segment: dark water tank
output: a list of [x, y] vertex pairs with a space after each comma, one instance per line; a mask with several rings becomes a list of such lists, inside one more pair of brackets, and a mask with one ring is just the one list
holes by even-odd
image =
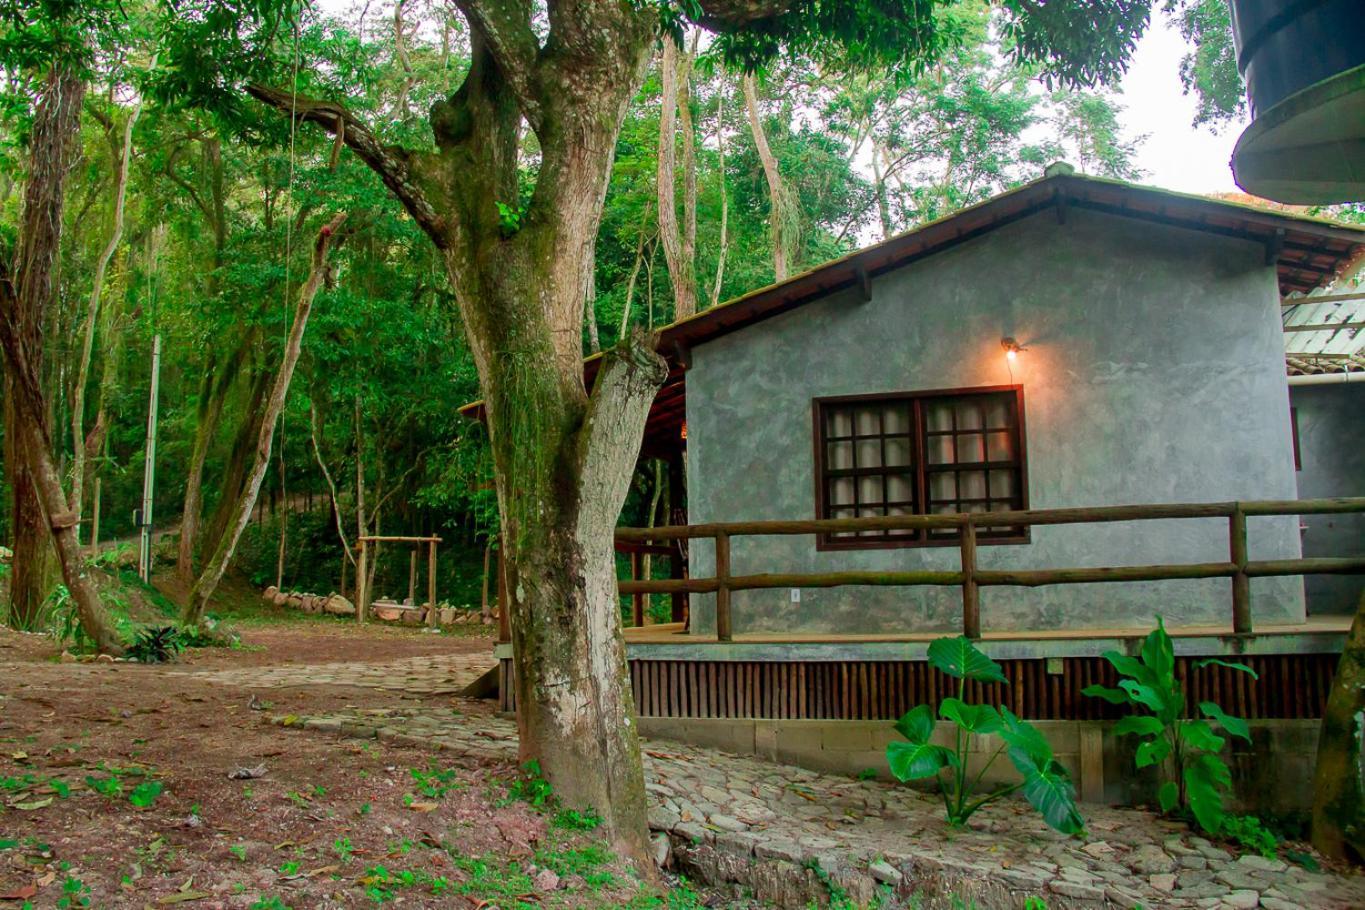
[[1239, 70], [1245, 78], [1254, 119], [1237, 143], [1232, 165], [1238, 184], [1251, 193], [1285, 203], [1313, 204], [1365, 200], [1365, 0], [1229, 0]]

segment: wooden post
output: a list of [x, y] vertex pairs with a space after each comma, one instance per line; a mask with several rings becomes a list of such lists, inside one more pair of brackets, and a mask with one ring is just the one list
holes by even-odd
[[963, 633], [967, 638], [975, 640], [981, 637], [980, 616], [979, 587], [975, 579], [976, 567], [976, 529], [975, 524], [970, 515], [961, 528], [961, 567], [963, 576], [962, 587], [963, 615]]
[[416, 606], [416, 585], [418, 554], [417, 547], [413, 547], [410, 553], [410, 566], [408, 604]]
[[345, 550], [343, 549], [341, 560], [340, 587], [339, 592], [342, 597], [346, 597], [347, 588], [348, 560]]
[[[684, 526], [687, 522], [685, 503], [685, 475], [684, 466], [685, 450], [680, 448], [668, 461], [669, 524]], [[686, 577], [686, 541], [677, 541], [669, 555], [669, 578], [679, 580]], [[671, 620], [676, 623], [686, 622], [689, 610], [689, 595], [683, 591], [671, 594]]]
[[732, 640], [731, 603], [729, 584], [730, 570], [730, 537], [726, 531], [719, 531], [714, 535], [715, 547], [715, 575], [718, 586], [716, 594], [716, 619], [717, 641], [727, 642]]
[[1250, 634], [1252, 630], [1249, 577], [1247, 573], [1247, 537], [1246, 514], [1240, 504], [1236, 504], [1229, 519], [1230, 561], [1237, 567], [1232, 579], [1233, 622], [1233, 634]]
[[428, 544], [428, 569], [427, 573], [428, 589], [428, 603], [427, 626], [434, 628], [438, 625], [436, 590], [436, 552], [437, 544], [435, 540], [430, 540]]
[[[644, 624], [644, 594], [637, 592], [632, 595], [632, 611], [633, 625], [641, 628]], [[630, 556], [630, 576], [632, 580], [640, 580], [641, 559], [638, 551], [631, 551]]]
[[358, 562], [356, 582], [356, 614], [357, 622], [363, 624], [366, 620], [366, 600], [368, 595], [367, 586], [368, 577], [367, 572], [368, 555], [364, 540], [357, 541]]
[[498, 573], [497, 596], [499, 619], [499, 643], [507, 643], [511, 641], [510, 622], [508, 605], [507, 576], [506, 561], [504, 557], [505, 550], [504, 541], [500, 540], [498, 550]]

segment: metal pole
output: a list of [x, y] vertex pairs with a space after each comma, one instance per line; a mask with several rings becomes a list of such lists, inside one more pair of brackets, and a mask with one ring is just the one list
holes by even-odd
[[161, 353], [161, 339], [159, 333], [154, 336], [152, 350], [151, 383], [149, 397], [149, 409], [145, 449], [144, 479], [141, 508], [142, 526], [140, 532], [139, 575], [144, 582], [150, 582], [152, 562], [151, 549], [151, 532], [153, 520], [153, 500], [159, 385], [159, 365]]

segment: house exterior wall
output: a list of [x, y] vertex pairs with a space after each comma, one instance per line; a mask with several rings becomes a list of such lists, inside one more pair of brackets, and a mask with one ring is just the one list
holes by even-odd
[[[1289, 394], [1297, 423], [1300, 463], [1297, 479], [1300, 499], [1365, 495], [1365, 380], [1348, 383], [1292, 387]], [[1304, 516], [1302, 545], [1305, 557], [1357, 556], [1365, 554], [1365, 514]], [[1306, 578], [1305, 589], [1308, 611], [1314, 614], [1352, 614], [1365, 587], [1365, 577], [1348, 575], [1338, 576], [1323, 575]]]
[[[869, 303], [842, 292], [697, 347], [687, 381], [689, 521], [814, 518], [812, 398], [827, 396], [1023, 384], [1029, 503], [1032, 508], [1296, 497], [1275, 272], [1260, 245], [1072, 208], [1062, 225], [1052, 213], [1031, 217], [874, 279]], [[1131, 627], [1151, 623], [1158, 612], [1172, 623], [1230, 623], [1230, 581], [1216, 580], [982, 589], [982, 629]], [[958, 588], [860, 588], [804, 589], [794, 604], [787, 590], [735, 592], [731, 606], [735, 632], [885, 633], [960, 629], [961, 599]], [[1036, 527], [1028, 544], [980, 546], [980, 568], [1030, 568], [1150, 564], [1227, 560], [1227, 526], [1223, 519]], [[955, 546], [818, 552], [812, 536], [733, 539], [732, 573], [957, 568]], [[1253, 614], [1259, 621], [1298, 621], [1304, 614], [1299, 579], [1254, 579]], [[1251, 559], [1299, 556], [1297, 519], [1253, 518], [1250, 524]], [[714, 631], [714, 597], [692, 596], [693, 629]], [[715, 556], [709, 541], [692, 542], [692, 576], [711, 575]], [[999, 341], [1007, 335], [1026, 347], [1009, 372]]]

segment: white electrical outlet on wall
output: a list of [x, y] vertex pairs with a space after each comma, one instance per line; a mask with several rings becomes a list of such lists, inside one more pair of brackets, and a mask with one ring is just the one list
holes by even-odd
[[801, 603], [801, 590], [798, 588], [792, 588], [790, 591], [790, 599], [791, 603]]

